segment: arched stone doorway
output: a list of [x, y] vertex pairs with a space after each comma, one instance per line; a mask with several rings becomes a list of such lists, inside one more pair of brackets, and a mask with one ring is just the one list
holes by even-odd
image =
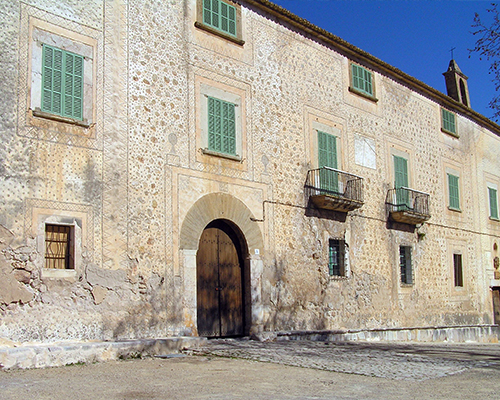
[[[262, 283], [263, 263], [261, 257], [261, 252], [264, 246], [262, 233], [260, 224], [250, 210], [242, 201], [231, 195], [224, 193], [212, 193], [202, 197], [193, 204], [183, 219], [180, 232], [180, 244], [179, 248], [184, 284], [183, 316], [185, 327], [195, 334], [204, 335], [204, 332], [198, 332], [198, 295], [197, 258], [200, 242], [206, 228], [214, 224], [219, 227], [223, 226], [226, 234], [229, 232], [234, 240], [242, 270], [242, 279], [243, 335], [260, 331], [263, 322], [264, 312], [262, 304]], [[220, 336], [225, 333], [219, 331]]]
[[244, 261], [248, 252], [245, 241], [238, 228], [228, 221], [221, 219], [211, 222], [203, 231], [197, 253], [197, 328], [200, 336], [217, 337], [244, 336], [245, 332], [245, 294], [248, 290], [248, 276]]

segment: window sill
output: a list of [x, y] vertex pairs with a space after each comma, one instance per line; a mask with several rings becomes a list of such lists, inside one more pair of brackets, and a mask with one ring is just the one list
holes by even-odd
[[458, 139], [459, 138], [461, 137], [456, 133], [449, 131], [443, 128], [441, 128], [441, 130], [442, 132], [451, 136]]
[[86, 128], [89, 128], [91, 124], [90, 125], [86, 119], [82, 121], [67, 117], [65, 117], [41, 111], [40, 109], [36, 108], [33, 112], [33, 117], [43, 118], [56, 121], [79, 126]]
[[200, 29], [201, 29], [218, 36], [228, 40], [238, 45], [243, 46], [245, 43], [245, 41], [236, 37], [234, 37], [230, 35], [211, 27], [200, 22], [196, 21], [194, 26]]
[[224, 158], [239, 162], [242, 162], [242, 160], [241, 156], [222, 153], [216, 151], [210, 150], [206, 148], [202, 148], [201, 151], [203, 154], [208, 155]]
[[333, 275], [329, 275], [330, 280], [337, 281], [344, 281], [349, 279], [351, 277], [347, 276]]
[[490, 216], [489, 218], [491, 221], [500, 222], [500, 219], [498, 218], [492, 217]]
[[455, 212], [462, 213], [462, 210], [457, 208], [455, 208], [448, 206], [448, 210]]
[[360, 96], [372, 101], [376, 103], [377, 101], [378, 103], [378, 99], [372, 95], [369, 94], [361, 91], [351, 86], [349, 86], [349, 91]]
[[76, 270], [74, 269], [53, 269], [43, 268], [42, 271], [42, 278], [71, 278], [76, 279], [77, 275]]

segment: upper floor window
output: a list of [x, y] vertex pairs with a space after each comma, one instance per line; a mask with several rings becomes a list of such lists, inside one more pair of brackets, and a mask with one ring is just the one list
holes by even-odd
[[368, 70], [361, 66], [355, 64], [351, 64], [351, 89], [359, 93], [372, 97], [374, 96], [374, 88], [372, 72]]
[[460, 210], [460, 206], [459, 183], [459, 177], [455, 175], [449, 173], [447, 174], [448, 180], [448, 186], [449, 204], [449, 208], [453, 210]]
[[442, 130], [447, 133], [450, 133], [456, 136], [457, 134], [455, 118], [455, 114], [443, 108], [441, 109], [442, 123]]
[[41, 110], [50, 113], [79, 120], [83, 120], [83, 93], [84, 71], [84, 59], [82, 56], [57, 48], [44, 44], [42, 58], [42, 89]]
[[497, 192], [496, 188], [490, 187], [488, 187], [489, 208], [489, 214], [491, 219], [499, 219], [498, 206], [498, 201]]
[[236, 8], [220, 0], [203, 0], [203, 22], [206, 24], [233, 36], [237, 35], [236, 26], [237, 23], [236, 18]]
[[236, 126], [235, 119], [236, 115], [235, 111], [236, 105], [232, 103], [211, 97], [207, 97], [208, 103], [208, 150], [236, 156]]
[[228, 0], [198, 0], [197, 22], [195, 22], [195, 26], [225, 38], [240, 45], [245, 44], [242, 39], [241, 16], [241, 6]]

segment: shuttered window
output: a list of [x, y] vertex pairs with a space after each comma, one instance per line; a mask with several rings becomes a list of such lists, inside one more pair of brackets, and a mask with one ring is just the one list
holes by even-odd
[[42, 111], [66, 117], [83, 120], [83, 78], [84, 60], [82, 56], [75, 54], [44, 44], [42, 58], [43, 58], [42, 73], [42, 98], [41, 107]]
[[398, 156], [394, 156], [394, 173], [395, 181], [396, 197], [396, 201], [398, 206], [405, 206], [410, 207], [410, 203], [409, 194], [407, 190], [401, 188], [403, 187], [408, 188], [408, 163], [407, 159]]
[[208, 97], [208, 149], [212, 151], [218, 152], [231, 155], [236, 155], [236, 135], [235, 112], [235, 104], [211, 97]]
[[372, 73], [366, 69], [358, 65], [352, 64], [351, 65], [352, 83], [352, 87], [357, 90], [366, 94], [373, 96]]
[[[336, 137], [330, 134], [318, 130], [318, 164], [319, 168], [326, 167], [337, 169], [337, 150]], [[320, 172], [320, 188], [332, 192], [338, 192], [338, 173], [328, 169], [322, 169]]]
[[345, 240], [331, 239], [329, 241], [329, 260], [328, 258], [329, 274], [331, 276], [346, 276], [345, 265]]
[[399, 253], [400, 263], [401, 283], [406, 284], [413, 284], [412, 262], [411, 257], [411, 246], [400, 246], [400, 255]]
[[449, 111], [444, 109], [440, 109], [442, 110], [442, 129], [445, 131], [452, 133], [456, 135], [455, 115]]
[[490, 213], [490, 217], [494, 219], [498, 219], [499, 217], [498, 211], [498, 207], [497, 190], [493, 188], [489, 187], [488, 188], [489, 203]]
[[449, 208], [456, 210], [460, 209], [459, 186], [459, 177], [451, 174], [447, 174], [448, 178], [449, 203]]
[[203, 0], [203, 22], [208, 25], [220, 31], [236, 37], [237, 33], [236, 24], [236, 8], [221, 0]]

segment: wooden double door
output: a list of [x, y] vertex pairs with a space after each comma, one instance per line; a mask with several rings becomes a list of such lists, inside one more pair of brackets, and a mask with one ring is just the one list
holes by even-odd
[[244, 332], [244, 321], [242, 255], [240, 243], [233, 230], [224, 221], [216, 221], [208, 225], [201, 237], [197, 254], [197, 318], [198, 332], [199, 336], [216, 337], [242, 336]]

